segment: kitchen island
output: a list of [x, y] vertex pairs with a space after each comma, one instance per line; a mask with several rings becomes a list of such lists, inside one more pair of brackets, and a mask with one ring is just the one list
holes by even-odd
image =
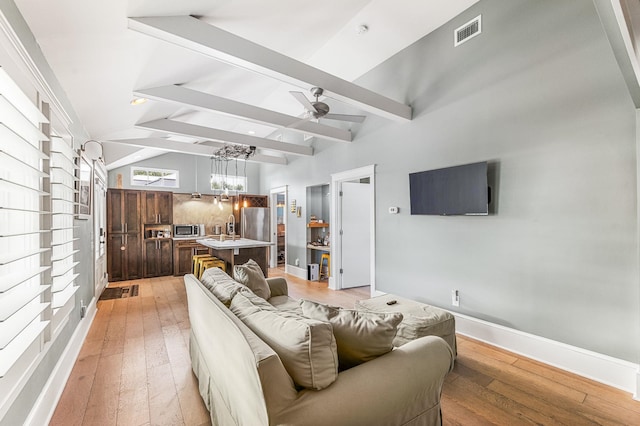
[[268, 247], [274, 245], [271, 242], [261, 241], [242, 238], [233, 240], [229, 239], [221, 241], [217, 238], [206, 238], [195, 240], [200, 244], [208, 248], [210, 253], [214, 256], [226, 262], [227, 271], [232, 277], [234, 265], [246, 263], [249, 259], [253, 259], [261, 268], [266, 278], [268, 275]]

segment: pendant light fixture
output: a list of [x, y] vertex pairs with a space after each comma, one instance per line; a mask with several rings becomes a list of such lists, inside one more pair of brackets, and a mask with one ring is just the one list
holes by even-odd
[[195, 190], [191, 195], [191, 199], [194, 200], [198, 200], [202, 198], [202, 196], [200, 192], [198, 192], [198, 160], [197, 156], [194, 156], [195, 160]]
[[[230, 186], [228, 175], [229, 161], [235, 160], [235, 170], [236, 182], [238, 175], [238, 158], [245, 159], [244, 171], [245, 183], [246, 181], [246, 161], [255, 154], [256, 150], [255, 146], [231, 144], [225, 144], [216, 150], [210, 158], [211, 162], [211, 173], [210, 178], [211, 188], [214, 192], [218, 191], [219, 199], [214, 195], [214, 204], [218, 204], [222, 210], [221, 202], [230, 202], [229, 190]], [[219, 188], [214, 188], [215, 178], [220, 176], [221, 180]], [[236, 191], [236, 195], [246, 188], [238, 188], [236, 185], [233, 190]], [[239, 199], [233, 207], [237, 210], [239, 209]]]

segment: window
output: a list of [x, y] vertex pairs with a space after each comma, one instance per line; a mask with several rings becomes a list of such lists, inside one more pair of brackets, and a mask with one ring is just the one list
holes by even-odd
[[243, 193], [247, 191], [247, 180], [245, 176], [240, 176], [230, 175], [224, 176], [226, 175], [213, 174], [211, 177], [211, 190], [226, 190], [239, 192], [243, 192]]
[[52, 316], [50, 289], [51, 250], [50, 237], [53, 230], [49, 222], [51, 213], [48, 200], [55, 201], [48, 193], [50, 189], [48, 169], [49, 156], [42, 149], [41, 142], [48, 140], [40, 130], [39, 125], [48, 121], [44, 116], [3, 70], [0, 70], [0, 113], [3, 117], [0, 129], [0, 385], [4, 389], [10, 389], [38, 356], [45, 342], [52, 335], [46, 331]]
[[131, 169], [131, 185], [134, 186], [156, 187], [167, 188], [179, 188], [179, 173], [177, 170], [157, 169], [153, 168], [133, 167]]

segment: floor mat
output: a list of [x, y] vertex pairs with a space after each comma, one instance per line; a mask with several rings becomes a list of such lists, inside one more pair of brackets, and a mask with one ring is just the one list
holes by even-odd
[[103, 292], [99, 298], [99, 300], [106, 300], [117, 299], [121, 298], [134, 297], [138, 295], [139, 285], [135, 284], [135, 285], [123, 287], [109, 287], [105, 288]]

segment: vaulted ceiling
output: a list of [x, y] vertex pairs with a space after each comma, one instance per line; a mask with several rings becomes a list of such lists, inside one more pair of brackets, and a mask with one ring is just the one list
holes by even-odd
[[[110, 169], [167, 152], [183, 152], [208, 156], [223, 142], [251, 145], [258, 147], [254, 161], [284, 164], [294, 156], [313, 155], [313, 136], [339, 143], [351, 143], [361, 124], [327, 119], [300, 121], [305, 108], [288, 92], [299, 91], [311, 100], [310, 87], [321, 86], [332, 113], [355, 115], [376, 115], [401, 122], [411, 120], [411, 108], [401, 99], [390, 99], [351, 82], [385, 60], [440, 26], [472, 5], [478, 0], [326, 0], [320, 2], [241, 0], [116, 0], [105, 2], [78, 0], [59, 0], [47, 2], [15, 1], [91, 138], [104, 142], [105, 158]], [[149, 99], [144, 104], [131, 105], [133, 98]]]

